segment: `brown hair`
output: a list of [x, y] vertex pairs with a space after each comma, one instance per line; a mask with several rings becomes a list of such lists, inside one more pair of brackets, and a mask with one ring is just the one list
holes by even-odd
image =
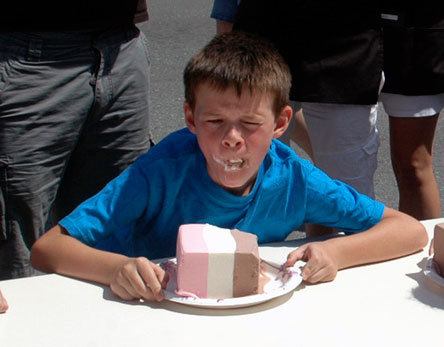
[[273, 46], [267, 41], [251, 34], [239, 32], [231, 32], [216, 36], [201, 50], [191, 58], [184, 71], [185, 99], [193, 109], [195, 104], [195, 92], [199, 84], [206, 82], [218, 89], [225, 90], [233, 86], [240, 97], [243, 87], [247, 87], [251, 93], [256, 92], [274, 93], [274, 110], [277, 117], [283, 107], [289, 104], [289, 94], [291, 83], [291, 77], [288, 66]]

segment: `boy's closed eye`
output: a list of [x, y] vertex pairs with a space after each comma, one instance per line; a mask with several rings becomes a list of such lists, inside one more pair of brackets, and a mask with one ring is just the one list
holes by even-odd
[[256, 121], [243, 121], [242, 123], [247, 126], [258, 126], [262, 125], [262, 122]]

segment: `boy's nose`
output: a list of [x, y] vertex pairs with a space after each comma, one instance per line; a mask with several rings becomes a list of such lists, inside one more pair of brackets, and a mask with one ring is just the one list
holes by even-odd
[[234, 127], [231, 127], [226, 133], [222, 141], [223, 145], [226, 147], [231, 148], [235, 148], [241, 145], [241, 144], [243, 140], [242, 136], [239, 130]]

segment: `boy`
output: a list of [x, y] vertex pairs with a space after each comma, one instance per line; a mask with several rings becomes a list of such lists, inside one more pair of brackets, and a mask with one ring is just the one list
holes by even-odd
[[308, 261], [303, 270], [303, 278], [310, 283], [333, 280], [338, 269], [402, 256], [417, 251], [427, 243], [425, 229], [414, 219], [356, 192], [353, 188], [331, 179], [307, 161], [300, 159], [290, 148], [275, 140], [286, 130], [292, 114], [288, 98], [291, 80], [288, 68], [283, 60], [269, 44], [249, 35], [238, 32], [217, 36], [188, 63], [184, 73], [185, 91], [184, 111], [187, 128], [171, 134], [105, 187], [99, 194], [85, 202], [42, 237], [32, 248], [32, 264], [42, 271], [53, 271], [109, 285], [114, 293], [124, 299], [163, 300], [162, 290], [168, 280], [162, 269], [147, 259], [175, 256], [177, 229], [182, 223], [208, 223], [227, 228], [235, 228], [255, 233], [260, 243], [282, 240], [303, 223], [317, 223], [340, 228], [353, 235], [305, 245], [289, 254], [286, 265], [291, 266], [299, 259]]

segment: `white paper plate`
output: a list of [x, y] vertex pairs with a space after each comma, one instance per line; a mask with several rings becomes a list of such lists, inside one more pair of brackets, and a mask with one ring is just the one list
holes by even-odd
[[427, 260], [423, 271], [426, 277], [430, 279], [435, 283], [440, 286], [444, 287], [444, 277], [441, 276], [437, 271], [435, 266], [436, 266], [433, 260], [433, 256], [430, 256]]
[[177, 286], [175, 274], [176, 258], [172, 258], [161, 262], [158, 264], [166, 269], [170, 276], [167, 287], [164, 291], [165, 299], [174, 302], [187, 305], [205, 308], [222, 309], [245, 307], [255, 305], [286, 294], [295, 289], [302, 281], [299, 268], [289, 268], [284, 271], [279, 270], [279, 268], [263, 261], [262, 266], [264, 272], [270, 279], [268, 283], [264, 286], [264, 293], [236, 298], [218, 299], [208, 299], [178, 296], [175, 292]]

